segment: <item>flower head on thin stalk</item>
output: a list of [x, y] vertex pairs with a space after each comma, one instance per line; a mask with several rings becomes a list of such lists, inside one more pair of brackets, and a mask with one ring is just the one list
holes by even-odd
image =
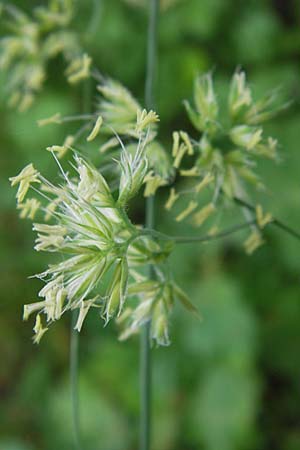
[[[228, 93], [228, 103], [225, 111], [221, 108], [215, 89], [211, 72], [195, 79], [193, 104], [186, 101], [185, 106], [189, 118], [195, 129], [200, 133], [200, 137], [195, 139], [183, 131], [174, 131], [173, 136], [173, 143], [172, 154], [174, 167], [185, 180], [187, 188], [182, 192], [173, 187], [165, 205], [167, 210], [175, 209], [181, 195], [186, 195], [189, 199], [183, 210], [178, 211], [176, 217], [177, 222], [188, 218], [195, 226], [200, 226], [222, 206], [221, 198], [231, 200], [237, 197], [241, 198], [247, 196], [247, 187], [251, 186], [258, 190], [264, 187], [262, 182], [256, 171], [257, 162], [260, 158], [277, 159], [277, 141], [271, 137], [264, 135], [263, 123], [271, 118], [287, 105], [276, 107], [276, 93], [272, 92], [256, 102], [254, 98], [243, 71], [237, 71], [232, 78]], [[262, 240], [259, 229], [255, 226], [249, 239], [245, 243], [245, 248], [249, 253], [262, 244]]]
[[[156, 268], [156, 279], [150, 280], [145, 277], [135, 273], [133, 274], [134, 283], [128, 285], [128, 297], [132, 304], [125, 309], [117, 321], [122, 330], [120, 339], [123, 340], [138, 332], [141, 326], [150, 321], [151, 325], [150, 333], [151, 337], [156, 344], [165, 346], [170, 344], [169, 331], [169, 317], [176, 299], [188, 310], [198, 315], [198, 311], [190, 301], [186, 295], [170, 276], [167, 269]], [[138, 303], [134, 304], [134, 298], [139, 299]]]
[[[10, 179], [13, 186], [20, 185], [17, 194], [18, 207], [21, 211], [21, 217], [34, 219], [33, 229], [37, 234], [34, 250], [61, 254], [61, 260], [56, 264], [49, 265], [47, 269], [36, 276], [43, 281], [44, 285], [39, 293], [41, 300], [24, 306], [24, 319], [27, 320], [33, 313], [37, 314], [34, 341], [39, 342], [51, 323], [59, 319], [66, 311], [77, 309], [80, 313], [75, 327], [79, 332], [90, 309], [96, 308], [106, 323], [121, 314], [128, 296], [128, 284], [134, 291], [136, 273], [148, 264], [164, 265], [172, 249], [172, 241], [164, 241], [153, 235], [151, 230], [144, 230], [132, 224], [126, 212], [127, 203], [138, 193], [146, 177], [148, 166], [145, 150], [147, 142], [147, 134], [136, 143], [135, 152], [130, 153], [120, 139], [121, 155], [118, 163], [120, 174], [118, 192], [114, 194], [104, 176], [90, 163], [75, 153], [70, 174], [64, 170], [55, 156], [55, 149], [49, 147], [59, 167], [62, 179], [58, 186], [45, 179], [30, 163], [15, 177]], [[155, 300], [149, 313], [153, 314], [155, 331], [152, 336], [159, 344], [168, 343], [167, 322], [167, 315], [174, 301], [169, 300], [168, 282], [160, 275], [160, 289], [155, 294]], [[100, 129], [102, 118], [98, 118], [90, 135], [96, 135]], [[40, 196], [38, 200], [34, 197], [25, 198], [29, 191]], [[137, 289], [139, 293], [139, 298], [144, 302], [141, 289]], [[44, 220], [35, 220], [44, 212]], [[137, 330], [136, 323], [133, 329]]]
[[48, 5], [34, 8], [32, 17], [15, 6], [9, 4], [3, 5], [3, 17], [7, 17], [6, 23], [10, 32], [0, 40], [0, 69], [8, 73], [7, 89], [9, 96], [8, 102], [11, 107], [17, 107], [20, 112], [24, 111], [31, 106], [37, 94], [42, 88], [47, 75], [47, 66], [49, 61], [59, 55], [63, 56], [67, 63], [66, 75], [69, 82], [73, 84], [89, 76], [90, 72], [91, 58], [82, 54], [76, 33], [70, 29], [74, 9], [73, 0], [49, 0]]
[[[144, 196], [148, 197], [155, 194], [158, 188], [168, 185], [174, 178], [175, 173], [170, 155], [157, 139], [159, 117], [153, 110], [145, 111], [131, 93], [120, 83], [112, 79], [102, 77], [98, 72], [92, 72], [98, 83], [97, 89], [101, 95], [97, 100], [95, 111], [90, 114], [67, 117], [63, 117], [58, 113], [50, 117], [38, 121], [38, 125], [42, 126], [54, 123], [60, 124], [65, 122], [81, 120], [85, 124], [72, 136], [68, 136], [62, 144], [52, 146], [48, 148], [55, 152], [59, 159], [65, 156], [68, 150], [81, 138], [86, 135], [86, 129], [91, 130], [86, 138], [88, 142], [93, 141], [100, 143], [99, 151], [102, 157], [102, 166], [110, 163], [112, 157], [121, 161], [124, 167], [124, 154], [120, 153], [120, 138], [126, 142], [127, 155], [135, 161], [135, 151], [138, 144], [142, 139], [148, 170], [144, 181], [145, 187]], [[115, 176], [119, 178], [120, 172], [117, 165], [111, 167], [115, 172]]]
[[101, 145], [100, 150], [103, 154], [108, 151], [112, 152], [118, 144], [118, 140], [114, 137], [114, 132], [132, 141], [139, 139], [147, 133], [147, 143], [145, 152], [148, 160], [148, 175], [145, 181], [145, 190], [144, 195], [147, 197], [154, 194], [159, 187], [167, 185], [174, 178], [174, 172], [170, 158], [165, 149], [156, 138], [158, 129], [157, 125], [159, 121], [157, 114], [153, 111], [148, 112], [140, 106], [138, 102], [128, 90], [120, 83], [109, 78], [104, 78], [98, 75], [97, 78], [100, 82], [97, 87], [101, 95], [98, 101], [97, 112], [103, 116], [105, 122], [108, 126], [105, 132], [113, 137]]

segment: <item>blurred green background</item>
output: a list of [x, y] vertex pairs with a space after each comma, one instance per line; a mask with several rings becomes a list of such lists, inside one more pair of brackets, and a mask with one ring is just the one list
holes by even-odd
[[[300, 282], [299, 265], [300, 243], [270, 227], [266, 234], [267, 244], [248, 258], [242, 248], [243, 233], [226, 240], [199, 246], [187, 245], [176, 250], [172, 263], [178, 281], [201, 311], [204, 319], [201, 323], [177, 306], [172, 318], [171, 332], [172, 346], [153, 350], [153, 450], [300, 450]], [[5, 87], [6, 77], [0, 73], [1, 216], [0, 223], [1, 246], [0, 383], [0, 450], [73, 450], [68, 367], [69, 335], [69, 316], [53, 326], [38, 347], [31, 342], [31, 323], [22, 323], [22, 305], [36, 300], [40, 282], [26, 277], [43, 270], [49, 260], [48, 256], [35, 253], [32, 249], [34, 238], [29, 221], [19, 221], [13, 192], [7, 179], [31, 161], [43, 172], [51, 175], [57, 170], [45, 147], [62, 141], [67, 131], [62, 127], [53, 126], [38, 128], [35, 121], [59, 111], [63, 114], [79, 112], [81, 90], [69, 88], [64, 79], [62, 62], [57, 60], [49, 65], [45, 88], [29, 111], [22, 114], [7, 109]], [[167, 4], [161, 15], [159, 31], [159, 67], [156, 86], [157, 108], [161, 118], [161, 140], [169, 145], [173, 128], [189, 128], [181, 100], [191, 97], [194, 75], [213, 68], [220, 93], [238, 64], [245, 69], [254, 91], [258, 93], [279, 86], [294, 102], [289, 111], [269, 125], [267, 130], [280, 141], [281, 165], [265, 162], [258, 168], [269, 189], [264, 195], [263, 203], [275, 215], [296, 228], [300, 227], [300, 146], [300, 4], [298, 0], [179, 0]], [[137, 450], [139, 400], [138, 395], [138, 338], [120, 344], [114, 324], [104, 329], [97, 315], [89, 314], [80, 337], [80, 400], [83, 450]], [[85, 34], [94, 6], [91, 0], [77, 0], [75, 26], [82, 35], [85, 46], [102, 73], [120, 80], [143, 102], [147, 17], [142, 1], [102, 0], [93, 33]], [[158, 228], [174, 234], [178, 231], [169, 216], [160, 212], [167, 192], [163, 192], [157, 215]], [[12, 2], [29, 11], [43, 1], [21, 0]], [[130, 213], [141, 220], [142, 204], [131, 208]], [[187, 225], [180, 233], [188, 234], [192, 231]]]

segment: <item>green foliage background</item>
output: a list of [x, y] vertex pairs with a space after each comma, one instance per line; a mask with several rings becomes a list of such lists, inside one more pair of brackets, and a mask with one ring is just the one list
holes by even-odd
[[[199, 246], [188, 245], [177, 249], [173, 258], [173, 267], [178, 279], [202, 313], [204, 320], [200, 323], [178, 306], [173, 317], [171, 332], [173, 342], [170, 348], [153, 349], [154, 382], [153, 450], [300, 450], [299, 382], [300, 378], [300, 318], [299, 263], [300, 243], [272, 228], [267, 230], [267, 244], [250, 257], [245, 256], [241, 245], [243, 233], [226, 240]], [[73, 448], [70, 409], [68, 361], [69, 316], [52, 328], [39, 346], [33, 346], [31, 340], [31, 324], [22, 322], [22, 304], [35, 301], [40, 281], [26, 278], [42, 270], [49, 258], [32, 251], [33, 235], [29, 223], [19, 220], [15, 207], [14, 193], [7, 179], [30, 161], [50, 176], [57, 170], [45, 147], [62, 141], [66, 133], [66, 128], [54, 126], [38, 128], [35, 121], [56, 112], [73, 113], [80, 109], [81, 88], [74, 91], [65, 84], [62, 61], [56, 61], [49, 66], [47, 84], [30, 111], [20, 114], [6, 109], [5, 76], [0, 74], [1, 213], [0, 228], [1, 243], [0, 386], [0, 450], [68, 450]], [[286, 96], [295, 100], [289, 111], [273, 122], [269, 130], [281, 143], [282, 164], [264, 163], [259, 169], [269, 189], [264, 195], [264, 203], [272, 213], [294, 227], [299, 229], [300, 161], [299, 141], [300, 137], [300, 6], [298, 0], [179, 0], [162, 14], [160, 22], [159, 65], [156, 88], [157, 108], [161, 118], [161, 138], [171, 148], [171, 129], [188, 127], [181, 99], [191, 97], [193, 76], [213, 68], [220, 95], [234, 70], [239, 64], [245, 69], [255, 92], [260, 93], [280, 85]], [[137, 448], [138, 415], [138, 338], [119, 344], [113, 324], [106, 328], [96, 315], [90, 313], [80, 337], [80, 397], [84, 450], [120, 450]], [[143, 102], [147, 18], [145, 9], [120, 0], [101, 0], [99, 17], [95, 16], [93, 1], [77, 1], [76, 24], [87, 49], [103, 74], [113, 76], [129, 87], [139, 100]], [[161, 207], [167, 192], [162, 191], [162, 198], [157, 207], [157, 228], [176, 234], [178, 229]], [[143, 206], [141, 202], [129, 212], [140, 222], [143, 218]], [[38, 1], [13, 1], [29, 11]], [[191, 234], [191, 229], [187, 226], [180, 233]]]

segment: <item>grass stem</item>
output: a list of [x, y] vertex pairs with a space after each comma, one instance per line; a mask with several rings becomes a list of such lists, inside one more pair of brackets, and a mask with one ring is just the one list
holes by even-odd
[[[140, 349], [140, 450], [149, 450], [151, 439], [151, 363], [150, 334], [151, 324], [149, 321], [143, 328], [141, 332]], [[148, 110], [154, 108], [154, 84], [156, 69], [158, 24], [159, 0], [149, 0], [149, 17], [147, 43], [147, 59], [145, 89], [145, 105]], [[146, 213], [145, 224], [147, 228], [153, 228], [155, 223], [154, 207], [155, 203], [154, 196], [150, 196], [146, 201]], [[149, 276], [151, 279], [154, 275], [152, 266], [149, 269]]]
[[70, 342], [70, 378], [71, 398], [72, 420], [73, 429], [74, 445], [76, 450], [81, 450], [80, 439], [80, 424], [79, 407], [78, 370], [78, 363], [79, 333], [74, 329], [77, 319], [78, 311], [72, 311], [71, 319]]

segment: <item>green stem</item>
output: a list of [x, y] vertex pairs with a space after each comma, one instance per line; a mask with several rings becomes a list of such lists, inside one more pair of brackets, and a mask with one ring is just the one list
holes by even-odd
[[[278, 228], [282, 230], [299, 240], [300, 240], [300, 233], [276, 218], [272, 218], [274, 219], [270, 222], [270, 225], [276, 226]], [[234, 197], [234, 202], [239, 205], [244, 207], [251, 211], [255, 212], [256, 210], [255, 206], [254, 206], [243, 200], [237, 197]]]
[[74, 328], [77, 321], [77, 311], [72, 311], [71, 320], [70, 345], [70, 375], [71, 397], [72, 419], [74, 441], [75, 449], [80, 450], [81, 449], [80, 440], [80, 431], [79, 433], [80, 426], [79, 407], [78, 384], [78, 354], [79, 338], [79, 334]]
[[101, 0], [93, 0], [92, 10], [91, 13], [90, 20], [87, 26], [85, 35], [85, 39], [88, 43], [92, 42], [92, 40], [95, 36], [97, 32], [99, 29], [99, 25], [101, 18], [103, 7], [103, 1]]
[[182, 237], [180, 236], [171, 238], [177, 243], [192, 243], [205, 242], [214, 240], [226, 237], [236, 232], [244, 229], [247, 228], [252, 225], [256, 224], [256, 220], [251, 220], [240, 224], [236, 225], [221, 232], [216, 234], [210, 235], [209, 234], [201, 236], [189, 237]]
[[[151, 322], [148, 322], [143, 328], [141, 332], [140, 349], [140, 450], [150, 450], [151, 421], [151, 362], [150, 339], [150, 334]], [[146, 108], [150, 109], [154, 107], [154, 84], [156, 60], [158, 22], [159, 0], [149, 0], [149, 18], [147, 44], [147, 60], [145, 90], [145, 98]], [[155, 223], [154, 210], [154, 195], [146, 200], [146, 218], [145, 220], [147, 228], [153, 228]], [[149, 277], [153, 279], [153, 267], [149, 268]]]
[[199, 243], [204, 242], [215, 240], [226, 237], [239, 231], [244, 229], [249, 228], [249, 226], [257, 224], [256, 220], [254, 219], [243, 223], [235, 225], [219, 233], [213, 234], [208, 234], [200, 236], [194, 236], [190, 237], [186, 236], [173, 236], [162, 233], [155, 230], [146, 228], [141, 231], [137, 234], [129, 241], [129, 245], [133, 242], [141, 237], [146, 236], [150, 236], [154, 239], [167, 240], [172, 241], [177, 244]]
[[156, 70], [157, 45], [158, 29], [159, 5], [159, 0], [149, 0], [149, 22], [148, 26], [147, 47], [147, 65], [146, 70], [145, 93], [145, 98], [146, 108], [150, 109], [154, 107], [154, 82]]

